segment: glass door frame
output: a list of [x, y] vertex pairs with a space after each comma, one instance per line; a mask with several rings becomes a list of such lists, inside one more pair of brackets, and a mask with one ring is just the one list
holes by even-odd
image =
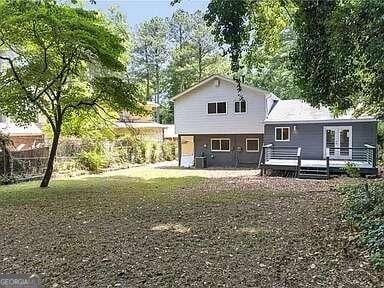
[[[352, 148], [352, 126], [324, 126], [323, 133], [323, 154], [324, 160], [326, 157], [326, 148], [327, 140], [326, 142], [327, 132], [329, 130], [331, 130], [335, 132], [335, 143], [334, 147], [336, 148], [340, 148], [340, 132], [343, 130], [348, 130], [349, 134], [349, 143], [348, 148]], [[341, 149], [335, 149], [333, 155], [330, 155], [330, 159], [336, 159], [343, 160], [352, 159], [352, 150], [350, 149], [348, 151], [348, 155], [341, 155], [340, 153]]]

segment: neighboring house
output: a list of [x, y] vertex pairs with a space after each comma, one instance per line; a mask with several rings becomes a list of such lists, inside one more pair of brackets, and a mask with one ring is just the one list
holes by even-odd
[[171, 141], [177, 140], [178, 136], [175, 131], [175, 125], [173, 124], [163, 124], [164, 128], [164, 140], [168, 140]]
[[14, 150], [19, 151], [32, 149], [44, 145], [44, 135], [40, 128], [34, 123], [24, 126], [17, 125], [8, 119], [1, 117], [0, 122], [0, 131], [4, 134], [9, 136], [13, 143], [13, 146], [10, 147], [10, 150]]
[[327, 166], [326, 160], [330, 161], [329, 166], [343, 167], [348, 162], [356, 162], [363, 172], [376, 172], [375, 162], [377, 121], [373, 117], [365, 116], [354, 118], [351, 113], [335, 118], [327, 108], [314, 108], [300, 100], [282, 100], [268, 92], [242, 83], [242, 100], [238, 95], [236, 82], [223, 76], [213, 75], [173, 98], [175, 108], [174, 113], [176, 132], [179, 136], [179, 165], [188, 167], [194, 164], [195, 157], [206, 157], [208, 166], [234, 166], [247, 165], [282, 170], [299, 170], [308, 166], [322, 169]]
[[132, 134], [137, 136], [146, 141], [155, 142], [162, 142], [164, 139], [164, 131], [165, 127], [158, 123], [153, 120], [153, 114], [154, 110], [158, 107], [158, 104], [151, 102], [147, 102], [144, 108], [147, 112], [146, 114], [142, 115], [134, 115], [126, 111], [121, 112], [119, 121], [116, 122], [114, 127], [117, 134], [120, 135]]

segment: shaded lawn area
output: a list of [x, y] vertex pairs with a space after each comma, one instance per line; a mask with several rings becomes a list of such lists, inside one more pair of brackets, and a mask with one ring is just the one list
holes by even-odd
[[306, 181], [291, 179], [255, 177], [252, 172], [210, 171], [148, 168], [148, 167], [115, 172], [93, 177], [89, 176], [68, 180], [55, 180], [47, 191], [36, 188], [38, 183], [28, 183], [0, 188], [0, 272], [5, 273], [38, 273], [46, 287], [268, 287], [383, 287], [383, 275], [373, 271], [367, 259], [368, 255], [351, 242], [348, 228], [342, 218], [341, 196], [331, 188], [336, 184], [331, 181]]

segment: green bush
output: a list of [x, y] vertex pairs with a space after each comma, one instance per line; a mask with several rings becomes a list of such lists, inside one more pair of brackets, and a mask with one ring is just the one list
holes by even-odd
[[371, 250], [371, 259], [376, 269], [384, 269], [384, 183], [376, 183], [371, 185], [365, 184], [344, 186], [341, 190], [345, 196], [346, 218], [349, 223], [359, 229], [361, 234], [360, 240]]
[[81, 165], [85, 168], [91, 172], [96, 173], [100, 173], [103, 168], [107, 167], [108, 162], [105, 156], [102, 152], [98, 151], [90, 151], [88, 152], [84, 152], [80, 154], [78, 160]]
[[159, 159], [158, 160], [157, 148], [157, 144], [153, 143], [151, 147], [150, 160], [151, 163], [156, 163]]
[[147, 147], [145, 143], [144, 142], [140, 142], [136, 144], [133, 150], [134, 155], [133, 159], [135, 163], [140, 164], [145, 163], [146, 161], [146, 157]]
[[167, 141], [162, 144], [162, 151], [163, 159], [167, 161], [175, 160], [176, 158], [176, 142], [174, 141]]
[[346, 173], [349, 177], [353, 178], [357, 178], [361, 176], [360, 175], [359, 169], [356, 164], [352, 163], [353, 162], [348, 162], [345, 166], [341, 168], [342, 171]]
[[1, 175], [0, 178], [0, 185], [5, 185], [14, 184], [18, 182], [18, 181], [17, 177], [13, 176], [10, 175], [6, 176]]

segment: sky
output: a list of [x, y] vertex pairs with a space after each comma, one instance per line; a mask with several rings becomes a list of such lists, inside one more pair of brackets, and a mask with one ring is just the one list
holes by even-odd
[[180, 3], [173, 6], [170, 5], [171, 0], [96, 0], [96, 3], [91, 6], [92, 9], [101, 10], [106, 10], [112, 5], [117, 5], [120, 9], [126, 16], [128, 22], [131, 27], [134, 27], [140, 23], [151, 18], [155, 16], [164, 17], [168, 17], [172, 15], [172, 13], [178, 9], [181, 9], [192, 13], [198, 10], [204, 11], [207, 7], [209, 0], [184, 0]]

